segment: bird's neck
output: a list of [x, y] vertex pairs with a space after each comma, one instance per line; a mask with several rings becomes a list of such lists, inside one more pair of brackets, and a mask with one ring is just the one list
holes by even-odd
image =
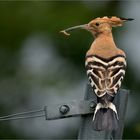
[[105, 58], [108, 58], [115, 55], [117, 51], [118, 50], [116, 46], [111, 32], [107, 34], [106, 33], [102, 33], [95, 37], [95, 39], [90, 48], [88, 52], [87, 51], [87, 55], [92, 55], [90, 54], [97, 55], [98, 55]]
[[98, 47], [99, 49], [99, 47], [104, 48], [108, 48], [109, 50], [110, 46], [112, 48], [116, 48], [116, 47], [113, 37], [112, 32], [104, 32], [102, 33], [101, 33], [96, 36], [95, 35], [95, 39], [92, 46], [94, 47]]
[[110, 31], [103, 31], [105, 32], [98, 33], [94, 35], [95, 39], [94, 41], [99, 41], [100, 43], [101, 40], [105, 40], [114, 42], [112, 32]]

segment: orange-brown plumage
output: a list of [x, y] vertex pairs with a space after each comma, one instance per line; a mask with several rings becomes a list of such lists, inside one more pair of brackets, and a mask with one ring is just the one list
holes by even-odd
[[121, 50], [117, 48], [112, 37], [112, 36], [101, 35], [103, 36], [101, 37], [97, 37], [93, 43], [92, 44], [89, 50], [87, 51], [86, 56], [91, 55], [98, 55], [103, 57], [104, 58], [109, 58], [114, 56], [118, 54], [119, 55], [124, 55], [125, 57], [125, 53]]
[[[115, 43], [114, 42], [112, 34], [112, 27], [115, 26], [121, 26], [124, 21], [125, 20], [121, 20], [121, 19], [114, 16], [115, 17], [107, 18], [109, 17], [97, 18], [88, 23], [89, 26], [93, 27], [93, 29], [90, 29], [90, 30], [94, 36], [95, 38], [95, 39], [86, 55], [87, 55], [87, 56], [92, 54], [102, 56], [103, 58], [107, 58], [112, 57], [116, 55], [124, 55], [125, 57], [125, 53], [121, 50], [117, 48]], [[101, 25], [98, 26], [96, 25], [97, 23]]]

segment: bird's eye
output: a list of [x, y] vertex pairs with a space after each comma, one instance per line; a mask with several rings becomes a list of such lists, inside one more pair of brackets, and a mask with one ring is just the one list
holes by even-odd
[[97, 22], [94, 24], [97, 26], [101, 25]]

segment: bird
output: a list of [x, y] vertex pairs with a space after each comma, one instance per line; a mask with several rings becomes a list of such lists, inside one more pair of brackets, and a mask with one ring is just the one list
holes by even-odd
[[65, 29], [65, 30], [60, 31], [66, 35], [70, 35], [68, 32], [79, 28], [84, 29], [88, 31], [93, 35], [94, 39], [93, 43], [92, 43], [90, 48], [87, 52], [85, 58], [85, 66], [89, 82], [92, 89], [97, 98], [97, 102], [94, 113], [93, 118], [93, 128], [97, 131], [111, 130], [112, 131], [117, 129], [118, 127], [119, 118], [116, 105], [113, 102], [116, 94], [117, 94], [125, 75], [127, 64], [126, 55], [124, 51], [118, 48], [114, 40], [112, 32], [112, 28], [115, 27], [121, 26], [127, 21], [131, 21], [135, 19], [129, 18], [125, 18], [114, 16], [109, 17], [106, 16], [102, 17], [98, 17], [94, 19], [87, 24], [80, 25], [72, 27]]

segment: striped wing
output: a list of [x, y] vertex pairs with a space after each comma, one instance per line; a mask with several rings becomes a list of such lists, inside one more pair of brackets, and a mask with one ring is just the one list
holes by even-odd
[[91, 56], [87, 56], [86, 59], [86, 66], [88, 78], [92, 88], [94, 89], [95, 94], [99, 97], [101, 97], [107, 93], [108, 94], [111, 96], [114, 96], [117, 92], [121, 85], [121, 83], [124, 77], [125, 73], [126, 64], [126, 60], [124, 56], [122, 55], [118, 55], [108, 59], [106, 59], [93, 55]]

